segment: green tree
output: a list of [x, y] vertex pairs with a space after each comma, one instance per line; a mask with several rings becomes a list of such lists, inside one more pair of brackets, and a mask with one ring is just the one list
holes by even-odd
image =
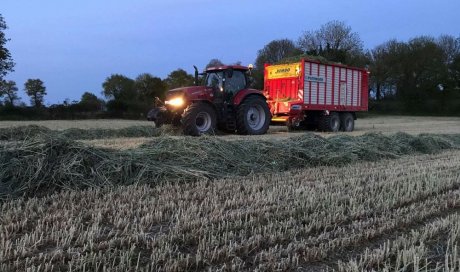
[[181, 69], [177, 69], [169, 74], [167, 78], [163, 80], [165, 84], [169, 90], [172, 89], [181, 87], [190, 86], [194, 85], [194, 76], [188, 74], [185, 70]]
[[283, 59], [301, 54], [302, 52], [300, 48], [296, 46], [294, 42], [288, 39], [282, 39], [278, 40], [274, 40], [267, 44], [262, 49], [258, 51], [257, 56], [255, 62], [255, 68], [253, 72], [254, 84], [256, 88], [260, 89], [264, 88], [263, 87], [264, 64], [268, 63], [272, 64], [280, 61]]
[[370, 66], [369, 64], [371, 86], [375, 89], [375, 95], [377, 100], [378, 100], [386, 96], [386, 94], [393, 94], [396, 85], [402, 77], [402, 68], [400, 62], [407, 49], [407, 45], [395, 40], [391, 40], [389, 41], [377, 46], [370, 51]]
[[20, 100], [19, 99], [18, 94], [17, 96], [18, 89], [16, 85], [16, 82], [10, 80], [8, 81], [1, 81], [0, 84], [0, 97], [4, 97], [4, 103], [7, 105], [14, 106], [16, 101]]
[[207, 69], [211, 67], [216, 67], [225, 65], [224, 64], [224, 63], [218, 59], [211, 59], [207, 65], [206, 65], [205, 69]]
[[373, 60], [371, 66], [371, 79], [385, 88], [385, 86], [392, 86], [396, 91], [396, 97], [403, 107], [402, 110], [410, 112], [440, 112], [444, 110], [442, 104], [447, 101], [449, 94], [446, 90], [452, 84], [449, 73], [445, 51], [433, 37], [425, 36], [420, 36], [412, 39], [405, 43], [394, 41], [390, 41], [378, 47], [373, 50]]
[[37, 108], [43, 107], [44, 97], [47, 93], [46, 92], [46, 87], [44, 86], [44, 82], [39, 79], [28, 79], [24, 85], [26, 94], [31, 98], [31, 104]]
[[113, 74], [104, 81], [102, 85], [103, 89], [103, 94], [106, 98], [115, 100], [124, 101], [133, 100], [137, 98], [137, 94], [135, 88], [135, 81], [123, 75], [117, 74]]
[[165, 83], [158, 77], [153, 76], [148, 73], [143, 73], [138, 76], [135, 80], [135, 87], [139, 96], [139, 99], [145, 103], [151, 104], [154, 98], [157, 97], [164, 98], [165, 93], [166, 89]]
[[317, 31], [307, 31], [299, 38], [299, 44], [306, 54], [325, 57], [327, 59], [331, 61], [344, 63], [344, 64], [361, 66], [364, 65], [367, 60], [363, 50], [363, 43], [360, 38], [358, 33], [352, 31], [351, 27], [346, 25], [344, 22], [334, 20], [322, 25]]
[[458, 111], [458, 107], [455, 103], [459, 97], [456, 89], [459, 85], [456, 76], [460, 75], [460, 69], [455, 69], [456, 58], [459, 54], [459, 49], [455, 38], [445, 35], [436, 39], [429, 36], [422, 36], [416, 37], [406, 42], [399, 42], [393, 39], [371, 50], [372, 61], [370, 67], [372, 85], [376, 90], [377, 99], [390, 90], [396, 94], [395, 98], [403, 111], [417, 113], [445, 113]]
[[7, 29], [7, 25], [2, 15], [0, 13], [0, 81], [2, 81], [4, 77], [5, 76], [10, 72], [14, 71], [14, 68], [13, 70], [15, 64], [8, 49], [4, 45], [10, 40], [5, 37], [5, 33], [3, 32]]
[[90, 92], [85, 92], [82, 96], [80, 101], [78, 104], [79, 108], [84, 111], [98, 111], [102, 110], [104, 103], [101, 99], [100, 99], [94, 94]]
[[451, 65], [449, 66], [454, 83], [457, 90], [460, 89], [460, 55], [459, 55], [455, 57]]
[[426, 36], [420, 36], [410, 40], [407, 45], [407, 50], [400, 60], [403, 66], [403, 78], [399, 81], [398, 92], [405, 100], [408, 103], [416, 104], [427, 98], [431, 98], [434, 93], [438, 90], [437, 86], [440, 84], [447, 85], [448, 77], [448, 69], [444, 62], [444, 52], [437, 44], [434, 38]]
[[449, 71], [449, 80], [450, 80], [448, 88], [453, 89], [460, 86], [459, 81], [460, 83], [460, 71], [459, 67], [460, 53], [460, 37], [458, 38], [448, 35], [441, 35], [436, 41], [438, 46], [440, 47], [443, 52], [444, 58], [444, 62], [447, 66]]
[[255, 64], [257, 68], [263, 68], [265, 63], [270, 63], [272, 64], [278, 62], [282, 59], [302, 54], [302, 51], [295, 44], [294, 42], [288, 39], [282, 39], [278, 40], [274, 40], [267, 44], [260, 50], [258, 52]]
[[380, 100], [382, 97], [382, 86], [385, 82], [387, 78], [388, 71], [385, 66], [384, 63], [386, 53], [386, 49], [383, 44], [371, 50], [371, 63], [369, 68], [371, 73], [370, 82], [371, 80], [371, 86], [375, 88], [375, 96], [376, 100]]

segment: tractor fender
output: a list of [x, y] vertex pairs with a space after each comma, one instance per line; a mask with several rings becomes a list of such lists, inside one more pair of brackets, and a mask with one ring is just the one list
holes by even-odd
[[186, 108], [192, 104], [195, 103], [201, 103], [206, 104], [212, 107], [216, 112], [217, 114], [218, 110], [215, 104], [210, 101], [206, 99], [202, 100], [204, 99], [191, 99], [189, 104], [184, 108]]
[[245, 89], [238, 92], [233, 99], [233, 103], [236, 107], [237, 106], [245, 99], [249, 96], [254, 96], [252, 95], [259, 96], [265, 100], [266, 100], [266, 98], [261, 91], [253, 89]]

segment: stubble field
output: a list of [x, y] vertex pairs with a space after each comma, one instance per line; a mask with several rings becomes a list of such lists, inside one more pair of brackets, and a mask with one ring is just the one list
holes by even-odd
[[230, 135], [195, 138], [184, 137], [169, 127], [160, 131], [143, 128], [148, 122], [114, 121], [43, 122], [31, 124], [45, 127], [17, 128], [25, 123], [0, 122], [0, 271], [297, 271], [458, 271], [460, 267], [458, 244], [460, 236], [460, 118], [392, 117], [379, 117], [358, 120], [355, 133], [336, 135], [310, 132], [288, 133], [281, 127], [272, 127], [268, 135], [257, 137]]

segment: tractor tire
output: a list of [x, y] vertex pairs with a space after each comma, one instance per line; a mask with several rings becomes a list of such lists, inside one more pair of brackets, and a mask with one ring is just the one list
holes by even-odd
[[185, 135], [195, 136], [199, 136], [205, 134], [214, 134], [216, 130], [216, 113], [212, 106], [205, 103], [198, 102], [190, 105], [185, 109], [182, 115], [181, 121], [183, 129]]
[[271, 115], [270, 111], [266, 102], [263, 98], [256, 96], [250, 96], [243, 101], [237, 108], [236, 121], [236, 125], [238, 133], [244, 135], [261, 135], [266, 133], [269, 127], [271, 119]]
[[319, 123], [319, 128], [321, 131], [330, 132], [338, 132], [340, 129], [340, 123], [341, 123], [339, 114], [335, 112], [331, 112], [329, 115], [325, 115], [320, 118]]
[[181, 116], [179, 115], [175, 116], [174, 116], [171, 121], [171, 124], [175, 127], [180, 127], [182, 123], [181, 122]]
[[352, 132], [354, 129], [354, 118], [352, 114], [350, 113], [341, 113], [340, 116], [341, 130], [345, 132]]

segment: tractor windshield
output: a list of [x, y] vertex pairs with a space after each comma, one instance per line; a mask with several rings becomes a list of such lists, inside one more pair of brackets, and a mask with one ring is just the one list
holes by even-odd
[[208, 72], [206, 75], [205, 82], [204, 82], [206, 87], [210, 87], [220, 89], [218, 90], [222, 90], [223, 84], [223, 71], [219, 71], [215, 72]]

